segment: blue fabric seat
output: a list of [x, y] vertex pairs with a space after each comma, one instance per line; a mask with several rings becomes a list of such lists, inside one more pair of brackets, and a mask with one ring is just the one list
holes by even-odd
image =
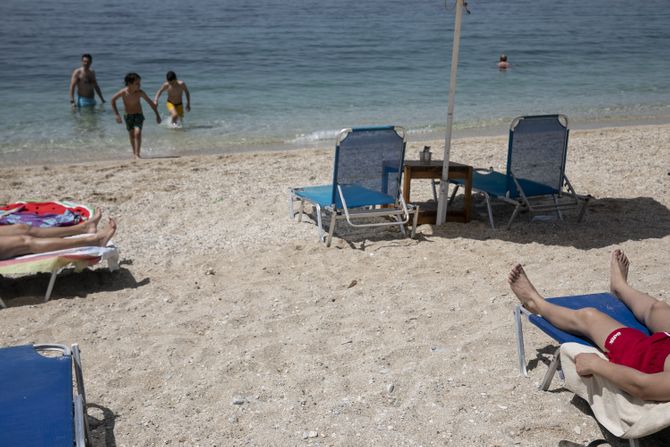
[[[75, 445], [84, 447], [85, 441], [85, 419], [85, 407], [83, 390], [78, 390], [77, 399], [73, 394], [73, 366], [72, 351], [66, 347], [51, 345], [37, 346], [25, 345], [0, 349], [0, 445], [29, 447], [33, 446], [68, 447]], [[58, 350], [63, 354], [57, 357], [45, 357], [35, 349]], [[78, 413], [80, 421], [75, 422], [75, 418]], [[75, 407], [75, 399], [79, 407], [78, 411]]]
[[[573, 296], [552, 298], [546, 300], [560, 306], [572, 309], [579, 309], [591, 307], [610, 316], [625, 326], [637, 329], [648, 335], [651, 334], [648, 328], [638, 321], [630, 309], [621, 301], [610, 293], [600, 293], [596, 294], [578, 295]], [[574, 342], [586, 345], [597, 347], [591, 340], [573, 335], [556, 327], [540, 316], [533, 314], [528, 314], [528, 320], [559, 343]]]

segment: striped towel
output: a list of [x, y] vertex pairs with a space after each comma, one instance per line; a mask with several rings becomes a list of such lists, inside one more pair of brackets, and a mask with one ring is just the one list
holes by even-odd
[[106, 247], [99, 247], [95, 246], [75, 248], [44, 253], [27, 255], [0, 261], [0, 275], [7, 276], [21, 275], [44, 272], [54, 272], [71, 265], [76, 271], [80, 271], [89, 266], [94, 265], [104, 260], [108, 261], [111, 270], [118, 269], [118, 251], [116, 247], [111, 244]]

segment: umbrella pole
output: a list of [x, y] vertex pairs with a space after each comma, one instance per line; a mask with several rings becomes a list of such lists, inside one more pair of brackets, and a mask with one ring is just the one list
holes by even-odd
[[440, 225], [446, 222], [447, 207], [448, 199], [448, 174], [453, 123], [454, 103], [456, 88], [456, 78], [458, 62], [460, 43], [461, 25], [464, 0], [456, 0], [455, 22], [452, 53], [450, 80], [448, 98], [448, 105], [444, 152], [443, 159], [443, 165], [438, 202], [437, 219], [435, 224]]

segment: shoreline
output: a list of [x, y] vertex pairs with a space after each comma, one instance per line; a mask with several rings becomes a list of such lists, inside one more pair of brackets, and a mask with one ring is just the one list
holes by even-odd
[[[160, 160], [207, 156], [222, 156], [234, 154], [246, 154], [288, 152], [311, 150], [326, 150], [334, 148], [335, 137], [328, 139], [319, 140], [312, 143], [279, 143], [264, 145], [239, 146], [235, 148], [196, 150], [181, 153], [174, 151], [161, 155], [148, 156], [143, 160]], [[670, 116], [645, 117], [639, 120], [613, 118], [607, 121], [579, 122], [569, 121], [569, 127], [572, 133], [582, 131], [616, 129], [631, 127], [638, 127], [661, 126], [670, 124]], [[80, 161], [47, 159], [38, 161], [24, 160], [19, 157], [12, 160], [2, 160], [5, 167], [59, 165], [72, 165], [132, 161], [132, 156], [128, 147], [128, 157], [118, 156], [104, 156]], [[430, 144], [433, 149], [433, 157], [437, 156], [435, 149], [444, 150], [444, 130], [423, 131], [419, 130], [407, 130], [407, 137], [408, 150], [414, 146], [421, 146]], [[453, 129], [452, 142], [477, 138], [490, 138], [508, 136], [508, 123], [503, 127], [490, 127]], [[414, 159], [413, 155], [408, 157], [406, 154], [406, 159]]]

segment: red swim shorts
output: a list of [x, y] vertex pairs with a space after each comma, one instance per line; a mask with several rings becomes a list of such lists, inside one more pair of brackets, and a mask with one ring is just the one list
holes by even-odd
[[636, 329], [626, 327], [622, 327], [612, 332], [605, 341], [605, 347], [608, 351], [607, 356], [611, 362], [633, 368], [645, 373], [653, 374], [664, 371], [664, 363], [670, 352], [670, 333], [664, 332], [658, 332], [648, 336], [642, 332]]

